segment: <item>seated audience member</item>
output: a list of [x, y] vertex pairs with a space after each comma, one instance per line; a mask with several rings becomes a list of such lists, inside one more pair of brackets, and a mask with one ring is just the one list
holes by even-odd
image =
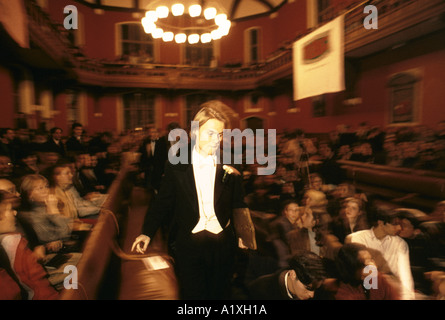
[[16, 185], [20, 185], [20, 180], [25, 176], [31, 174], [39, 174], [39, 168], [37, 164], [38, 157], [35, 151], [31, 150], [22, 150], [20, 154], [18, 162], [14, 168], [13, 176], [15, 177]]
[[0, 155], [7, 156], [13, 164], [16, 161], [17, 151], [18, 153], [17, 146], [15, 139], [15, 131], [11, 128], [0, 128]]
[[335, 294], [335, 300], [399, 300], [400, 296], [398, 288], [390, 278], [389, 276], [378, 270], [371, 254], [365, 246], [357, 243], [350, 243], [344, 245], [340, 248], [335, 260], [338, 278], [338, 288]]
[[427, 295], [431, 293], [430, 288], [431, 290], [430, 282], [426, 279], [425, 274], [427, 272], [433, 271], [434, 267], [431, 262], [434, 257], [433, 249], [434, 245], [431, 243], [426, 231], [422, 226], [423, 223], [428, 221], [428, 216], [419, 210], [407, 208], [399, 208], [396, 211], [400, 220], [401, 229], [399, 236], [407, 242], [409, 250], [410, 265], [414, 281], [415, 290]]
[[332, 219], [327, 210], [328, 201], [325, 193], [323, 192], [311, 189], [309, 189], [304, 192], [303, 197], [301, 202], [302, 206], [309, 208], [320, 217], [320, 223], [324, 226], [328, 225]]
[[58, 298], [58, 293], [48, 280], [46, 271], [38, 261], [31, 250], [27, 247], [27, 240], [16, 230], [16, 216], [17, 212], [13, 209], [14, 203], [14, 196], [4, 191], [0, 191], [0, 289], [0, 300], [53, 300]]
[[25, 228], [31, 228], [36, 235], [40, 243], [46, 247], [47, 252], [58, 252], [63, 246], [63, 241], [69, 238], [71, 234], [71, 220], [60, 214], [58, 207], [58, 202], [57, 198], [49, 193], [49, 188], [48, 181], [45, 177], [38, 175], [28, 175], [23, 180], [20, 188], [21, 190], [22, 201], [19, 213], [19, 218]]
[[351, 156], [349, 160], [354, 161], [366, 163], [374, 163], [374, 159], [375, 157], [373, 153], [372, 146], [367, 142], [362, 142], [354, 145]]
[[285, 202], [283, 201], [292, 200], [297, 201], [298, 199], [298, 195], [295, 191], [295, 186], [293, 182], [291, 181], [286, 181], [288, 182], [284, 182], [281, 189], [281, 193], [279, 197], [280, 204], [281, 203]]
[[345, 243], [359, 243], [364, 245], [369, 248], [380, 252], [387, 263], [391, 273], [395, 275], [400, 284], [401, 295], [401, 299], [406, 300], [412, 300], [415, 298], [414, 293], [414, 284], [410, 266], [409, 253], [409, 248], [407, 242], [397, 235], [401, 230], [400, 222], [395, 211], [382, 208], [378, 208], [375, 212], [374, 220], [371, 224], [373, 228], [355, 232], [346, 237]]
[[65, 144], [62, 140], [62, 138], [63, 130], [58, 127], [54, 127], [50, 130], [48, 139], [44, 146], [45, 149], [58, 153], [60, 158], [65, 158], [67, 154], [66, 153], [66, 148]]
[[88, 198], [83, 198], [76, 189], [73, 184], [73, 180], [72, 167], [70, 163], [60, 163], [52, 167], [49, 174], [50, 178], [50, 192], [60, 201], [61, 207], [61, 214], [66, 217], [74, 221], [79, 222], [78, 220], [82, 218], [94, 218], [99, 214], [102, 205], [105, 201], [108, 195], [97, 193], [90, 193]]
[[258, 300], [305, 300], [312, 299], [316, 290], [320, 288], [323, 282], [326, 278], [326, 272], [321, 258], [312, 252], [301, 252], [291, 257], [288, 263], [288, 267], [273, 274], [261, 276], [253, 281], [248, 285], [249, 299]]
[[336, 160], [346, 160], [346, 161], [350, 160], [352, 153], [350, 145], [340, 145], [336, 151], [335, 161]]
[[343, 171], [340, 166], [337, 162], [337, 158], [335, 156], [335, 151], [332, 145], [325, 142], [319, 143], [319, 153], [321, 157], [321, 164], [319, 165], [318, 172], [322, 178], [323, 182], [327, 185], [337, 185], [343, 181], [345, 177]]
[[347, 198], [352, 197], [356, 197], [356, 190], [353, 184], [344, 182], [336, 186], [336, 188], [329, 194], [327, 208], [329, 215], [333, 218], [337, 217], [340, 213], [343, 206], [343, 201]]
[[338, 238], [341, 243], [343, 243], [347, 235], [357, 231], [369, 229], [366, 213], [364, 212], [363, 201], [359, 199], [352, 197], [348, 197], [343, 202], [343, 207], [340, 212], [339, 216], [338, 216], [332, 221], [330, 229], [334, 235]]
[[433, 272], [427, 272], [426, 277], [432, 284], [432, 294], [429, 296], [434, 300], [445, 300], [445, 272], [443, 271], [431, 271]]
[[13, 175], [13, 164], [8, 156], [0, 155], [0, 178], [7, 179], [11, 179]]
[[[39, 243], [37, 236], [30, 228], [25, 228], [21, 225], [19, 220], [17, 218], [17, 230], [24, 235], [28, 243], [29, 248], [33, 251], [36, 257], [39, 261], [43, 259], [46, 251], [44, 246]], [[21, 204], [21, 197], [17, 190], [16, 185], [12, 181], [5, 179], [0, 179], [0, 190], [6, 192], [13, 197], [13, 209], [19, 209]]]
[[75, 156], [75, 161], [74, 166], [75, 170], [73, 174], [73, 183], [75, 187], [79, 193], [81, 197], [84, 197], [91, 193], [96, 193], [101, 192], [105, 190], [105, 186], [99, 183], [94, 171], [93, 168], [92, 158], [90, 154], [86, 153], [80, 153]]
[[307, 189], [311, 189], [319, 191], [324, 192], [323, 185], [323, 181], [321, 175], [317, 173], [311, 173], [309, 177], [310, 184]]
[[[66, 217], [61, 214], [59, 208], [59, 201], [56, 196], [50, 194], [48, 181], [45, 177], [38, 175], [28, 175], [23, 180], [21, 187], [22, 202], [19, 214], [19, 219], [24, 228], [35, 234], [39, 244], [44, 246], [45, 252], [42, 262], [46, 269], [49, 275], [49, 281], [57, 289], [62, 288], [64, 279], [67, 275], [64, 272], [64, 266], [69, 265], [77, 265], [81, 255], [79, 251], [79, 246], [76, 246], [71, 236], [73, 229], [73, 223], [72, 219]], [[63, 265], [50, 266], [46, 266], [57, 254], [61, 254], [66, 261]]]
[[67, 156], [72, 156], [79, 152], [84, 152], [87, 148], [87, 147], [82, 138], [84, 131], [83, 125], [79, 123], [73, 123], [71, 129], [72, 130], [72, 134], [67, 140], [65, 144], [66, 148]]
[[320, 247], [318, 246], [316, 237], [317, 235], [317, 228], [319, 227], [320, 219], [319, 215], [315, 213], [309, 208], [303, 207], [300, 219], [302, 227], [300, 228], [289, 231], [287, 235], [291, 255], [296, 253], [300, 251], [309, 251], [314, 253], [320, 256]]
[[119, 143], [114, 142], [107, 146], [107, 151], [98, 157], [98, 163], [95, 172], [97, 177], [101, 184], [108, 188], [116, 177], [118, 175], [121, 163], [121, 158], [122, 148]]
[[300, 209], [297, 202], [293, 200], [288, 200], [283, 203], [283, 209], [281, 215], [277, 218], [271, 223], [272, 236], [272, 242], [277, 253], [279, 266], [281, 267], [285, 266], [290, 253], [289, 246], [288, 236], [289, 232], [298, 228], [301, 227], [300, 214]]
[[52, 151], [44, 146], [42, 146], [37, 152], [38, 157], [38, 161], [37, 165], [39, 170], [39, 174], [43, 176], [48, 177], [48, 170], [59, 161], [60, 157], [58, 153]]
[[245, 197], [245, 201], [251, 210], [269, 213], [278, 214], [279, 209], [278, 204], [279, 199], [274, 197], [271, 193], [270, 186], [265, 180], [263, 176], [256, 176], [253, 186], [254, 192], [249, 194]]

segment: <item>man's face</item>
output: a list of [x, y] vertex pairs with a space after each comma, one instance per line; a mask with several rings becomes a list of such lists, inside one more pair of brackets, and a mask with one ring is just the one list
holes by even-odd
[[288, 204], [284, 211], [284, 214], [288, 220], [292, 223], [295, 223], [299, 218], [299, 208], [298, 204], [294, 203]]
[[78, 126], [80, 127], [75, 127], [73, 130], [75, 136], [81, 136], [83, 132], [83, 127], [82, 127]]
[[415, 229], [411, 222], [407, 219], [401, 219], [400, 223], [401, 229], [399, 236], [403, 238], [407, 238], [408, 239], [413, 237]]
[[316, 176], [311, 178], [312, 188], [316, 190], [320, 190], [322, 187], [322, 179], [320, 177]]
[[159, 135], [159, 134], [156, 128], [151, 128], [149, 131], [149, 136], [151, 140], [155, 140], [158, 139]]
[[314, 219], [313, 214], [311, 209], [307, 208], [306, 208], [304, 212], [301, 216], [302, 226], [307, 229], [311, 229], [315, 226], [316, 222]]
[[56, 140], [60, 140], [62, 137], [62, 130], [58, 129], [53, 133], [53, 138]]
[[17, 211], [13, 209], [12, 202], [8, 201], [0, 205], [0, 210], [4, 211], [3, 212], [1, 217], [0, 215], [0, 234], [11, 232], [14, 232], [16, 229], [16, 217]]
[[296, 276], [295, 271], [291, 270], [289, 275], [289, 279], [290, 283], [288, 283], [289, 291], [293, 294], [299, 299], [302, 300], [306, 300], [310, 299], [314, 297], [314, 290], [318, 288], [319, 287], [321, 283], [313, 286], [313, 285], [308, 286], [303, 284]]
[[399, 219], [395, 218], [393, 221], [383, 224], [383, 229], [386, 234], [387, 235], [394, 236], [399, 235], [399, 234], [402, 229], [401, 225], [399, 224], [401, 223]]
[[5, 133], [5, 138], [7, 138], [7, 140], [11, 142], [12, 141], [14, 140], [15, 136], [15, 132], [12, 130], [7, 130], [6, 135]]
[[199, 141], [198, 145], [200, 153], [207, 155], [211, 155], [215, 154], [219, 146], [222, 139], [222, 135], [224, 127], [224, 122], [214, 119], [210, 119], [203, 125], [199, 127], [199, 131], [198, 136]]
[[319, 148], [319, 154], [324, 158], [329, 158], [331, 156], [332, 152], [331, 148], [327, 145], [325, 144], [321, 144]]
[[4, 156], [0, 156], [0, 173], [4, 174], [8, 174], [12, 172], [13, 167], [12, 166], [11, 161], [9, 158], [9, 157]]

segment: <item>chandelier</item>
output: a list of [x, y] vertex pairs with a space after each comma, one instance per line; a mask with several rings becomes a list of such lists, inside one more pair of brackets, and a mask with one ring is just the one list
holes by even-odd
[[220, 39], [228, 34], [231, 26], [231, 22], [223, 11], [216, 8], [220, 7], [216, 1], [194, 0], [162, 0], [160, 1], [154, 1], [149, 5], [145, 15], [141, 20], [144, 30], [147, 34], [151, 34], [154, 39], [161, 39], [166, 42], [170, 42], [174, 40], [177, 43], [185, 43], [187, 40], [189, 44], [203, 43], [208, 43], [214, 40]]

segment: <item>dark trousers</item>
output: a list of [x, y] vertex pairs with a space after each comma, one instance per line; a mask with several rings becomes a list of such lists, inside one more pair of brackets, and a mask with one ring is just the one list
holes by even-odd
[[181, 290], [181, 298], [189, 300], [215, 300], [226, 299], [230, 297], [231, 282], [235, 257], [235, 246], [236, 244], [234, 234], [230, 228], [228, 228], [216, 235], [206, 231], [188, 235], [180, 241], [176, 242], [176, 268], [177, 276]]

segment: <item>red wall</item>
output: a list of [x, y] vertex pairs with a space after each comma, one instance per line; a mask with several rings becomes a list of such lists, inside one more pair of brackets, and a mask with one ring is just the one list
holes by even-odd
[[[318, 118], [312, 116], [311, 99], [294, 102], [290, 93], [282, 93], [264, 100], [264, 110], [259, 113], [244, 113], [244, 97], [222, 97], [224, 101], [238, 112], [241, 119], [251, 116], [267, 117], [266, 126], [281, 131], [285, 129], [301, 128], [307, 132], [328, 132], [335, 129], [338, 124], [348, 124], [354, 127], [364, 121], [371, 125], [387, 126], [387, 112], [389, 105], [388, 89], [385, 85], [392, 74], [418, 68], [422, 71], [421, 96], [421, 123], [434, 127], [438, 121], [445, 119], [443, 104], [445, 100], [445, 45], [443, 41], [445, 32], [441, 32], [411, 43], [395, 50], [388, 50], [361, 60], [361, 69], [356, 85], [356, 96], [362, 98], [362, 103], [355, 106], [344, 106], [345, 93], [327, 94], [326, 116]], [[287, 41], [291, 42], [298, 36], [306, 32], [306, 1], [295, 1], [286, 4], [276, 13], [276, 17], [264, 16], [250, 21], [240, 21], [234, 24], [230, 34], [220, 41], [221, 63], [243, 62], [244, 58], [244, 29], [257, 26], [261, 27], [263, 36], [263, 59], [271, 54]], [[50, 7], [48, 11], [53, 20], [62, 24], [65, 17], [63, 7], [74, 3], [83, 16], [85, 24], [84, 32], [87, 45], [84, 49], [87, 57], [101, 59], [115, 59], [115, 25], [119, 22], [139, 20], [126, 13], [108, 11], [103, 15], [97, 14], [90, 8], [69, 0], [50, 0]], [[96, 101], [90, 94], [87, 99], [88, 109], [88, 128], [99, 131], [116, 129], [118, 118], [116, 111], [117, 97], [112, 95], [99, 97]], [[0, 67], [0, 95], [3, 115], [0, 119], [0, 126], [13, 126], [14, 94], [12, 77], [7, 69]], [[181, 96], [170, 97], [166, 96], [160, 98], [158, 114], [177, 113], [174, 117], [160, 117], [159, 125], [163, 130], [170, 121], [181, 122], [180, 116]], [[171, 64], [180, 63], [180, 47], [173, 43], [168, 44], [160, 42], [161, 62]], [[65, 97], [63, 93], [55, 97], [55, 108], [58, 112], [53, 120], [67, 132]], [[297, 113], [288, 113], [287, 109], [292, 105], [297, 107]], [[98, 117], [95, 113], [103, 114]]]
[[1, 106], [0, 127], [14, 127], [14, 90], [12, 76], [8, 70], [4, 68], [0, 64], [0, 96]]

